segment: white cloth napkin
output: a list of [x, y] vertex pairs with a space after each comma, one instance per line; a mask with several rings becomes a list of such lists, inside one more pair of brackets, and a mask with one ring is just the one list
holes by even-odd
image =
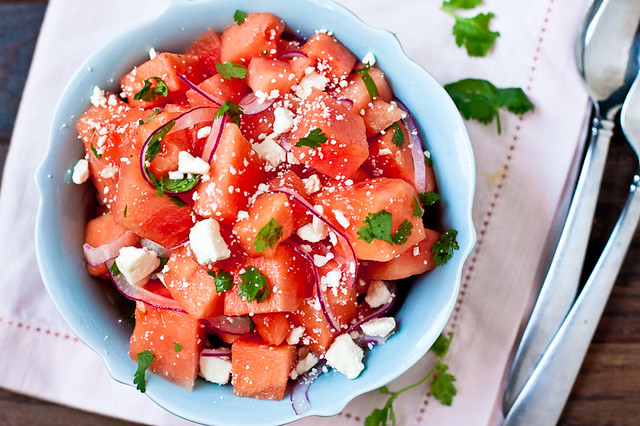
[[[426, 385], [418, 387], [397, 399], [394, 405], [398, 424], [478, 425], [498, 422], [503, 378], [523, 319], [540, 283], [538, 267], [547, 254], [545, 246], [588, 115], [588, 100], [574, 66], [573, 43], [588, 0], [565, 2], [546, 0], [525, 3], [508, 0], [487, 0], [476, 10], [496, 13], [490, 27], [501, 32], [494, 49], [484, 58], [469, 58], [463, 49], [456, 47], [451, 32], [453, 18], [439, 10], [440, 1], [408, 0], [392, 3], [382, 0], [346, 0], [342, 2], [369, 24], [396, 32], [407, 54], [432, 73], [443, 84], [465, 78], [486, 78], [500, 87], [521, 86], [536, 106], [535, 112], [519, 117], [501, 111], [502, 135], [497, 135], [496, 126], [467, 122], [477, 163], [477, 188], [473, 215], [479, 238], [477, 247], [465, 266], [458, 303], [446, 329], [455, 333], [447, 360], [459, 391], [451, 407], [444, 407], [430, 397]], [[45, 151], [53, 109], [68, 79], [87, 56], [124, 27], [157, 13], [169, 0], [84, 0], [50, 0], [18, 115], [5, 168], [0, 201], [0, 257], [4, 262], [0, 286], [0, 387], [86, 410], [149, 424], [175, 424], [184, 422], [158, 407], [132, 387], [118, 384], [109, 377], [101, 358], [74, 337], [49, 300], [37, 270], [33, 234], [38, 199], [33, 179], [34, 171]], [[353, 400], [342, 413], [332, 419], [304, 419], [299, 424], [361, 424], [372, 409], [383, 405], [387, 397], [374, 391]], [[420, 379], [434, 362], [429, 355], [389, 386], [393, 391]], [[475, 11], [461, 13], [469, 17]]]

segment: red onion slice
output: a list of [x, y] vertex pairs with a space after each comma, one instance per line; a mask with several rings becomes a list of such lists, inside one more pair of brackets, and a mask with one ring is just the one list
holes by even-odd
[[416, 189], [419, 193], [426, 192], [426, 167], [423, 144], [419, 134], [418, 128], [414, 119], [405, 105], [399, 100], [395, 99], [395, 101], [406, 116], [403, 120], [409, 136], [409, 141], [414, 164], [414, 178]]
[[278, 59], [283, 60], [289, 60], [298, 57], [308, 57], [305, 53], [300, 50], [289, 50], [281, 53], [278, 57]]
[[178, 77], [190, 88], [210, 102], [220, 107], [224, 102], [218, 98], [206, 92], [201, 89], [195, 84], [189, 80], [186, 76], [180, 73], [177, 73]]
[[218, 348], [206, 348], [201, 351], [200, 356], [207, 357], [220, 357], [231, 356], [231, 348], [225, 347], [220, 347]]
[[235, 316], [219, 315], [221, 316], [207, 318], [203, 320], [205, 326], [214, 331], [235, 335], [245, 335], [251, 333], [251, 320], [249, 316]]
[[353, 100], [346, 98], [333, 98], [349, 110], [352, 110], [353, 108], [354, 103]]
[[265, 111], [275, 102], [275, 98], [273, 99], [262, 99], [255, 95], [255, 93], [251, 92], [243, 97], [238, 104], [242, 109], [243, 115], [254, 115]]
[[171, 250], [170, 250], [151, 240], [145, 238], [141, 238], [140, 243], [141, 247], [146, 248], [146, 249], [155, 253], [160, 257], [167, 258], [171, 255]]
[[222, 136], [224, 126], [226, 122], [226, 115], [224, 115], [220, 118], [216, 118], [213, 122], [211, 126], [211, 131], [203, 148], [201, 158], [210, 163], [212, 162], [215, 151], [216, 151]]
[[387, 281], [387, 287], [391, 295], [391, 298], [389, 302], [379, 307], [375, 310], [365, 315], [362, 314], [362, 309], [359, 309], [360, 312], [356, 312], [356, 318], [359, 318], [350, 327], [345, 333], [350, 333], [356, 330], [363, 324], [373, 319], [380, 317], [389, 311], [393, 306], [397, 297], [397, 285], [395, 281]]
[[377, 346], [385, 344], [388, 339], [392, 336], [394, 332], [390, 332], [387, 336], [382, 337], [376, 336], [372, 336], [365, 334], [363, 334], [354, 339], [354, 343], [360, 346], [367, 346], [372, 345]]
[[327, 360], [323, 359], [307, 372], [298, 378], [291, 389], [290, 398], [294, 411], [298, 416], [310, 408], [311, 404], [308, 395], [308, 391], [311, 385], [324, 371], [324, 366]]
[[185, 311], [175, 299], [170, 298], [159, 295], [136, 285], [129, 283], [122, 273], [114, 276], [110, 269], [114, 262], [111, 260], [105, 263], [112, 281], [119, 292], [129, 299], [137, 302], [141, 302], [145, 304], [156, 308], [176, 311], [185, 313]]
[[94, 247], [86, 243], [83, 246], [83, 250], [87, 264], [93, 267], [96, 267], [118, 256], [121, 248], [128, 246], [136, 245], [141, 238], [131, 231], [127, 231], [120, 237], [114, 240], [99, 246]]

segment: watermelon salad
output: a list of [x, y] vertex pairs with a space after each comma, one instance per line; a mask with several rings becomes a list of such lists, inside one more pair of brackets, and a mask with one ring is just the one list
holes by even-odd
[[192, 389], [198, 376], [219, 385], [231, 384], [235, 396], [282, 400], [290, 383], [294, 408], [299, 414], [309, 405], [305, 390], [318, 374], [334, 369], [353, 380], [364, 370], [365, 352], [386, 341], [400, 325], [390, 313], [406, 278], [426, 272], [446, 261], [457, 247], [455, 231], [439, 232], [433, 203], [438, 200], [432, 168], [409, 111], [394, 95], [370, 52], [361, 61], [329, 32], [322, 29], [306, 40], [285, 31], [285, 23], [274, 14], [235, 12], [234, 22], [220, 33], [208, 29], [182, 53], [149, 51], [150, 59], [121, 77], [118, 94], [94, 87], [90, 106], [77, 121], [77, 132], [87, 154], [71, 170], [75, 184], [90, 180], [96, 190], [97, 206], [86, 226], [84, 253], [89, 274], [111, 281], [124, 296], [135, 301], [135, 325], [130, 341], [129, 356], [139, 364], [133, 382], [144, 393], [147, 369], [186, 389]]

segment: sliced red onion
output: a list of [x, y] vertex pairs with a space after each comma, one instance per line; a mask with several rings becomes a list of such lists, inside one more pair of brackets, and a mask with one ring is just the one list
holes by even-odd
[[298, 378], [291, 389], [290, 398], [293, 409], [298, 416], [311, 407], [311, 404], [308, 395], [308, 391], [312, 383], [325, 371], [324, 368], [326, 360], [322, 359], [312, 368], [307, 372]]
[[211, 126], [211, 131], [203, 148], [201, 158], [210, 163], [212, 162], [213, 158], [218, 146], [222, 136], [224, 126], [226, 122], [226, 115], [224, 115], [220, 118], [216, 118], [213, 122]]
[[273, 99], [262, 99], [255, 95], [255, 93], [251, 92], [243, 97], [238, 104], [242, 109], [243, 115], [254, 115], [265, 111], [275, 102], [275, 98]]
[[83, 246], [83, 250], [87, 264], [93, 267], [96, 267], [118, 256], [121, 248], [136, 245], [141, 238], [131, 231], [126, 231], [121, 237], [97, 247], [94, 247], [86, 243]]
[[220, 106], [225, 102], [220, 99], [206, 92], [201, 89], [195, 84], [189, 80], [186, 76], [180, 73], [177, 73], [178, 77], [190, 88], [210, 102], [218, 106]]
[[415, 121], [408, 109], [401, 101], [395, 99], [395, 101], [406, 116], [403, 120], [409, 136], [409, 141], [414, 164], [414, 178], [416, 189], [419, 193], [426, 192], [426, 167], [423, 144]]
[[251, 333], [251, 320], [249, 316], [235, 316], [219, 315], [221, 316], [207, 318], [203, 320], [205, 326], [215, 331], [235, 335], [245, 335]]
[[289, 50], [281, 53], [278, 57], [278, 59], [283, 60], [289, 60], [298, 57], [307, 57], [307, 55], [303, 52], [299, 50]]
[[391, 298], [389, 302], [379, 307], [375, 310], [365, 315], [362, 314], [362, 312], [357, 312], [355, 318], [357, 318], [356, 322], [352, 324], [346, 333], [350, 333], [356, 330], [363, 324], [373, 319], [380, 317], [389, 311], [393, 306], [395, 302], [397, 295], [397, 285], [395, 281], [387, 281], [387, 287], [391, 295]]
[[201, 351], [200, 356], [207, 357], [220, 357], [231, 356], [231, 348], [227, 347], [220, 347], [218, 348], [206, 348]]
[[291, 151], [291, 135], [290, 131], [285, 133], [281, 134], [278, 139], [278, 143], [279, 143], [281, 147], [287, 151]]
[[354, 104], [353, 100], [346, 98], [333, 98], [345, 107], [350, 110], [352, 110]]
[[377, 346], [385, 344], [388, 339], [393, 335], [393, 331], [386, 336], [381, 337], [377, 336], [373, 336], [365, 334], [361, 334], [361, 335], [354, 339], [354, 343], [360, 346], [366, 346], [373, 345]]
[[164, 258], [168, 258], [172, 251], [151, 240], [145, 238], [141, 238], [140, 243], [141, 247], [146, 248], [146, 249], [155, 253], [160, 257]]
[[105, 263], [112, 281], [119, 292], [129, 299], [138, 302], [138, 301], [156, 308], [185, 312], [176, 300], [168, 297], [162, 296], [128, 282], [123, 273], [114, 276], [111, 271], [111, 267], [115, 261], [111, 260]]

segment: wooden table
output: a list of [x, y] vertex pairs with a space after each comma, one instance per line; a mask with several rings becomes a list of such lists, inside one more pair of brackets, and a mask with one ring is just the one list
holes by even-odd
[[[640, 230], [636, 235], [589, 351], [560, 423], [564, 425], [636, 425], [640, 423], [640, 261]], [[46, 7], [46, 1], [23, 0], [13, 1], [0, 0], [0, 104], [0, 172], [6, 156], [19, 100], [29, 67], [37, 36]], [[626, 198], [628, 186], [637, 168], [637, 160], [621, 134], [617, 133], [613, 139], [604, 178], [603, 189], [596, 214], [585, 270], [590, 271], [606, 242]], [[124, 425], [129, 423], [53, 404], [0, 389], [0, 425], [34, 424], [60, 424]]]

